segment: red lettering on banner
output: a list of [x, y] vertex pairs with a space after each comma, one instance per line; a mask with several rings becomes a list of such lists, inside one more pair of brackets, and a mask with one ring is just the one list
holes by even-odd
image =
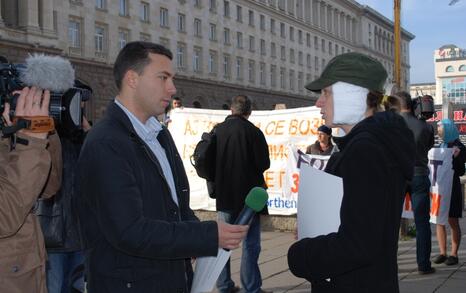
[[440, 209], [441, 199], [442, 196], [438, 194], [434, 193], [430, 193], [431, 201], [431, 208], [430, 212], [431, 216], [435, 216], [438, 217]]
[[297, 193], [299, 189], [299, 174], [297, 173], [293, 173], [292, 177], [293, 179], [293, 187], [291, 188], [291, 192], [293, 193]]
[[412, 211], [411, 198], [410, 194], [407, 192], [406, 191], [405, 199], [405, 203], [404, 210], [407, 211]]

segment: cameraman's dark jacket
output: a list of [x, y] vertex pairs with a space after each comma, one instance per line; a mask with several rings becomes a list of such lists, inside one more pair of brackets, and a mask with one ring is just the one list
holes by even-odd
[[175, 183], [178, 205], [173, 201], [169, 187], [159, 162], [149, 147], [137, 134], [128, 117], [118, 105], [113, 103], [108, 107], [105, 117], [96, 124], [88, 133], [79, 158], [78, 171], [81, 192], [76, 201], [85, 251], [89, 293], [110, 293], [127, 292], [150, 293], [188, 292], [186, 274], [190, 267], [184, 260], [191, 257], [218, 255], [218, 231], [216, 222], [200, 222], [189, 207], [189, 184], [182, 162], [171, 135], [165, 127], [160, 131], [157, 138], [167, 155]]
[[434, 143], [434, 131], [431, 125], [425, 122], [418, 119], [412, 114], [404, 111], [401, 115], [405, 121], [408, 127], [413, 133], [416, 146], [415, 166], [414, 171], [414, 176], [422, 176], [429, 175], [428, 160], [428, 154], [429, 150], [433, 147]]
[[[62, 156], [63, 164], [61, 188], [55, 196], [50, 199], [46, 199], [40, 200], [38, 213], [39, 217], [54, 217], [54, 221], [41, 221], [41, 226], [43, 230], [47, 229], [49, 231], [60, 234], [59, 238], [63, 241], [61, 245], [54, 245], [47, 243], [47, 237], [45, 240], [47, 251], [54, 252], [71, 252], [81, 250], [80, 238], [76, 221], [76, 213], [72, 208], [72, 199], [77, 196], [77, 164], [82, 144], [87, 132], [80, 130], [73, 133], [64, 133], [60, 132], [60, 137], [62, 148]], [[52, 207], [41, 209], [42, 205], [49, 205]]]

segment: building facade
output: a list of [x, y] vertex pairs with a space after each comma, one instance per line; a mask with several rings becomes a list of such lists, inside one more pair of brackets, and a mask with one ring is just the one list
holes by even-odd
[[435, 106], [436, 105], [441, 105], [442, 101], [441, 96], [439, 98], [436, 94], [436, 84], [434, 83], [418, 83], [414, 84], [411, 84], [409, 90], [410, 94], [413, 98], [418, 96], [429, 95], [433, 97]]
[[454, 45], [445, 45], [435, 51], [434, 55], [435, 63], [436, 89], [436, 95], [442, 99], [442, 103], [446, 103], [450, 102], [454, 104], [466, 104], [466, 50], [459, 48]]
[[[318, 77], [328, 61], [338, 54], [355, 51], [370, 55], [382, 62], [389, 74], [389, 83], [393, 80], [394, 43], [393, 22], [371, 8], [350, 0], [160, 0], [0, 0], [0, 54], [15, 62], [21, 62], [28, 53], [36, 51], [61, 55], [71, 60], [79, 78], [93, 87], [97, 97], [91, 104], [89, 116], [99, 118], [106, 105], [116, 93], [113, 83], [111, 66], [121, 48], [128, 42], [136, 40], [152, 41], [163, 44], [173, 52], [177, 75], [177, 94], [189, 108], [196, 101], [203, 107], [216, 109], [227, 106], [231, 97], [236, 94], [246, 94], [253, 98], [256, 109], [272, 109], [275, 104], [285, 103], [288, 108], [313, 105], [316, 96], [303, 89], [306, 83]], [[402, 87], [409, 88], [409, 43], [415, 36], [403, 30], [402, 35]]]

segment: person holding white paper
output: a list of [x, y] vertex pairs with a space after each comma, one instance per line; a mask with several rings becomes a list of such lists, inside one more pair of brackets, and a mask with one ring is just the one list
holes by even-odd
[[[320, 77], [306, 86], [309, 91], [322, 92], [316, 104], [320, 108], [327, 127], [340, 127], [347, 135], [335, 140], [340, 152], [334, 153], [327, 164], [326, 172], [343, 178], [343, 196], [340, 212], [340, 225], [337, 232], [310, 238], [305, 238], [293, 244], [288, 251], [288, 261], [291, 272], [298, 277], [306, 278], [312, 283], [312, 293], [327, 292], [399, 292], [397, 269], [397, 250], [399, 229], [406, 182], [413, 176], [415, 147], [413, 135], [401, 117], [395, 111], [396, 107], [390, 107], [391, 102], [397, 102], [395, 98], [383, 96], [383, 87], [387, 78], [387, 74], [382, 64], [368, 56], [354, 52], [337, 56], [330, 61]], [[388, 106], [386, 111], [382, 111], [382, 104]]]

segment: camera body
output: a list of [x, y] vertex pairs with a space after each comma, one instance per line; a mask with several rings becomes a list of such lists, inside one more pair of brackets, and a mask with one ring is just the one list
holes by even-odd
[[421, 120], [427, 120], [433, 117], [435, 110], [433, 97], [429, 95], [423, 95], [412, 99], [411, 103], [411, 107], [413, 115], [417, 118]]
[[[63, 129], [67, 129], [71, 132], [75, 129], [80, 129], [82, 125], [82, 118], [81, 101], [85, 100], [90, 96], [91, 92], [88, 88], [71, 87], [63, 91], [50, 91], [50, 98], [49, 115], [54, 119], [55, 125]], [[14, 117], [17, 100], [19, 96], [18, 94], [13, 94], [13, 92], [23, 89], [27, 85], [22, 79], [24, 74], [27, 69], [27, 65], [23, 64], [16, 64], [5, 62], [0, 63], [0, 110], [3, 114], [5, 103], [10, 103], [10, 117]], [[0, 131], [6, 126], [3, 121], [0, 121]], [[7, 61], [3, 57], [1, 61]]]

